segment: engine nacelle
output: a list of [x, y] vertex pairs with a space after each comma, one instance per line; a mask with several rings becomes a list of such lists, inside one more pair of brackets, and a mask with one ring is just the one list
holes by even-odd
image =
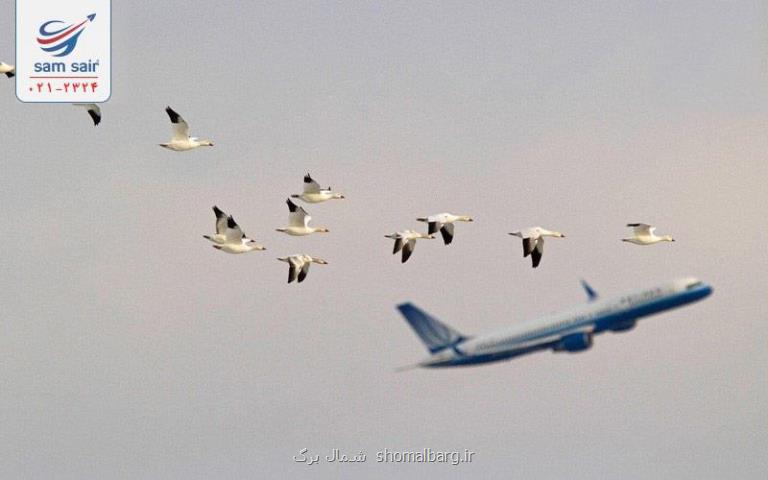
[[630, 320], [626, 320], [612, 324], [609, 330], [616, 332], [621, 332], [630, 330], [634, 328], [636, 324], [635, 318]]
[[555, 345], [554, 350], [557, 351], [564, 351], [572, 353], [587, 350], [592, 346], [593, 341], [591, 333], [574, 333], [562, 337], [559, 343]]

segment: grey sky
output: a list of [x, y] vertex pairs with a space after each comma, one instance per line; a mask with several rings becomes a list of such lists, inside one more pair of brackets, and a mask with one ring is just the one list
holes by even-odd
[[[24, 105], [15, 100], [12, 82], [0, 81], [1, 202], [5, 232], [0, 247], [0, 478], [11, 478], [730, 478], [764, 478], [768, 469], [768, 353], [766, 217], [768, 166], [767, 16], [764, 2], [502, 2], [471, 6], [461, 2], [186, 2], [113, 2], [113, 96], [97, 129], [82, 109], [61, 105]], [[393, 368], [420, 360], [427, 352], [394, 309], [396, 303], [410, 299], [467, 335], [483, 333], [585, 301], [577, 280], [584, 276], [605, 297], [683, 275], [695, 275], [715, 286], [714, 296], [693, 306], [644, 320], [628, 335], [600, 335], [591, 351], [577, 355], [542, 353], [482, 368], [394, 373]], [[298, 192], [305, 172], [347, 194], [347, 200], [305, 207], [330, 234], [291, 239], [273, 231], [286, 223], [285, 196]], [[421, 240], [410, 262], [401, 266], [384, 234], [416, 226], [415, 217], [441, 211], [473, 215], [474, 224], [460, 224], [452, 246]], [[239, 256], [218, 253], [200, 237], [213, 229], [212, 204], [218, 204], [270, 250]], [[378, 464], [371, 457], [384, 448], [477, 451], [470, 466]], [[193, 134], [214, 139], [215, 148], [179, 154], [157, 147], [171, 135], [164, 107], [170, 104], [190, 122]], [[563, 231], [567, 239], [549, 241], [541, 267], [534, 271], [507, 232], [534, 224]], [[628, 221], [649, 221], [678, 242], [645, 249], [620, 243]], [[325, 456], [333, 448], [370, 455], [362, 466], [298, 465], [290, 459], [303, 447]], [[301, 285], [286, 285], [286, 266], [274, 258], [299, 251], [329, 259]], [[14, 62], [13, 1], [1, 0], [0, 60]]]

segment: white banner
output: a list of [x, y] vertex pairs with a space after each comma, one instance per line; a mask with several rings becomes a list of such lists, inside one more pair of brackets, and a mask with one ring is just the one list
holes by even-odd
[[16, 0], [16, 93], [19, 100], [25, 102], [99, 103], [107, 101], [111, 95], [111, 0]]

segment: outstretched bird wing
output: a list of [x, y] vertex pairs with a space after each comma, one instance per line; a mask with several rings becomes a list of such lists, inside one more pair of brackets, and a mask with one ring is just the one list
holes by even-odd
[[298, 282], [302, 282], [306, 277], [311, 264], [311, 262], [306, 262], [302, 267], [299, 273], [298, 274]]
[[395, 241], [394, 245], [393, 254], [395, 254], [401, 250], [403, 248], [404, 242], [402, 238], [396, 238]]
[[531, 254], [534, 249], [536, 245], [536, 239], [532, 238], [523, 238], [523, 249], [524, 257], [526, 257]]
[[226, 214], [216, 206], [212, 206], [213, 210], [216, 217], [215, 228], [217, 234], [225, 234], [227, 228], [228, 218]]
[[172, 141], [184, 141], [188, 140], [189, 136], [189, 126], [187, 122], [176, 112], [168, 105], [165, 110], [169, 117], [171, 121], [172, 125], [173, 134]]
[[98, 126], [101, 121], [101, 111], [100, 107], [96, 104], [88, 104], [83, 106], [87, 107], [87, 112], [92, 119], [94, 126]]
[[535, 246], [531, 252], [532, 260], [532, 265], [535, 269], [539, 264], [541, 260], [543, 254], [544, 238], [540, 237], [536, 242]]
[[288, 283], [293, 282], [297, 277], [304, 263], [300, 259], [295, 256], [288, 257], [289, 271]]
[[290, 283], [296, 280], [297, 276], [299, 270], [298, 267], [292, 264], [289, 264], [289, 271], [288, 282], [286, 283]]
[[313, 180], [308, 172], [304, 177], [304, 187], [303, 189], [304, 193], [320, 193], [321, 189], [320, 185], [314, 180]]
[[629, 227], [633, 227], [634, 233], [636, 237], [645, 237], [652, 236], [653, 232], [656, 229], [650, 225], [641, 223], [632, 223], [626, 225]]
[[401, 263], [405, 263], [410, 257], [412, 253], [415, 248], [415, 244], [416, 244], [415, 240], [407, 240], [404, 244], [402, 250], [402, 258]]
[[287, 199], [287, 203], [289, 208], [289, 224], [292, 226], [303, 227], [307, 227], [311, 217], [302, 207], [298, 206], [289, 199]]
[[449, 245], [452, 241], [454, 236], [454, 226], [451, 222], [446, 224], [444, 224], [440, 230], [440, 232], [444, 241], [445, 245]]
[[236, 222], [231, 215], [227, 219], [227, 228], [225, 234], [227, 244], [228, 243], [236, 243], [241, 242], [245, 235], [241, 228]]

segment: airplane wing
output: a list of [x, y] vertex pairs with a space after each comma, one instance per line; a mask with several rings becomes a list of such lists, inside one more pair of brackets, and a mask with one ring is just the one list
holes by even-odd
[[581, 351], [574, 348], [580, 346], [581, 341], [588, 341], [582, 349], [590, 348], [593, 331], [595, 326], [591, 324], [586, 326], [572, 329], [557, 334], [522, 340], [518, 343], [509, 346], [516, 351], [521, 350], [525, 353], [542, 349], [552, 349], [556, 351]]

